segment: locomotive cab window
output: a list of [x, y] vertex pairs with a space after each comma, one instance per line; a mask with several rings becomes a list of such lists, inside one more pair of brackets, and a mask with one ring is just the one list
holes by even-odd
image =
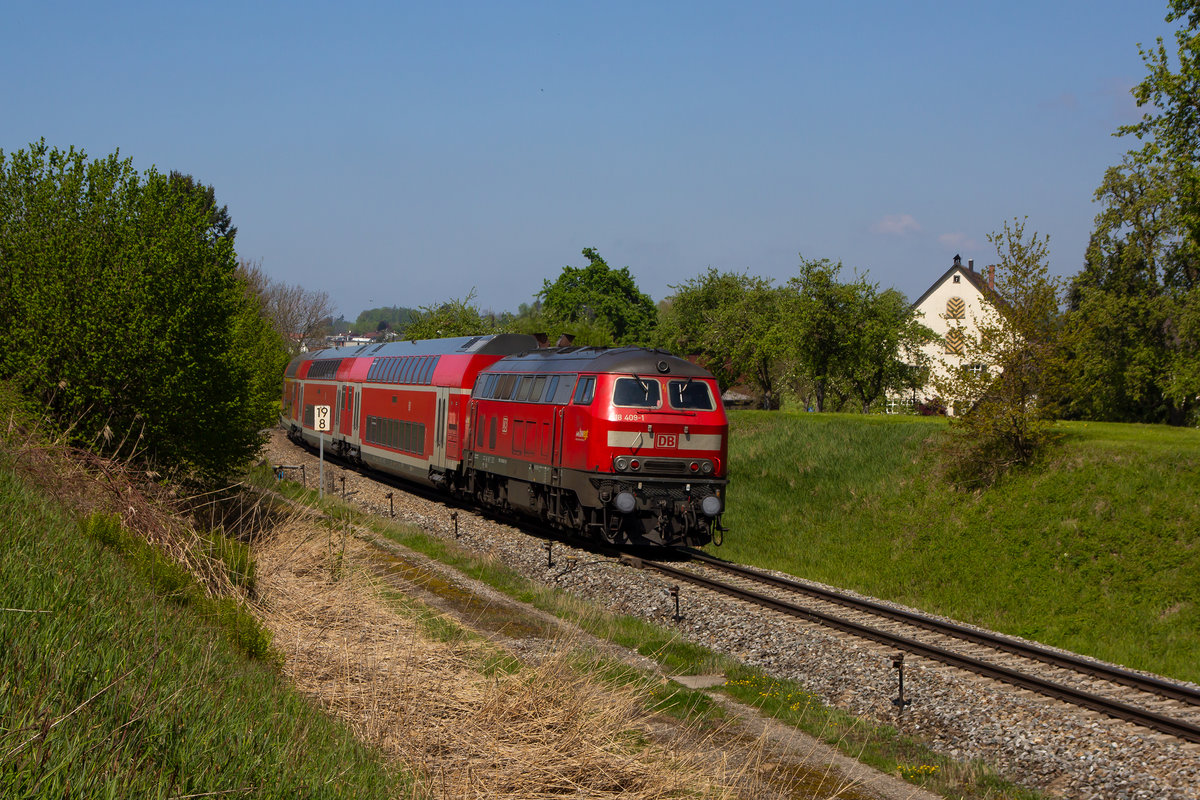
[[715, 404], [709, 386], [705, 382], [697, 380], [670, 380], [668, 387], [668, 396], [671, 407], [681, 410], [700, 410], [709, 411], [714, 410]]
[[595, 380], [595, 376], [584, 376], [579, 379], [573, 400], [576, 405], [589, 405], [593, 399]]
[[660, 404], [660, 385], [657, 380], [635, 377], [633, 378], [618, 378], [615, 383], [613, 397], [613, 404], [617, 406], [649, 408], [657, 408]]

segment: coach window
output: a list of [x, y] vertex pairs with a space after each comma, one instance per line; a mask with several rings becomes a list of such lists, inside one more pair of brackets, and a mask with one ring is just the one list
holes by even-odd
[[584, 376], [579, 379], [573, 400], [574, 404], [579, 405], [589, 405], [593, 399], [595, 380], [595, 376]]
[[421, 360], [422, 362], [419, 374], [416, 382], [426, 386], [430, 383], [432, 368], [434, 361], [434, 357], [426, 357]]
[[397, 382], [400, 373], [405, 359], [397, 358], [392, 358], [390, 367], [387, 379], [389, 383]]
[[657, 408], [660, 404], [660, 386], [657, 380], [634, 377], [632, 378], [618, 378], [614, 386], [613, 401], [615, 406], [650, 408]]
[[413, 379], [419, 359], [412, 357], [406, 357], [404, 360], [406, 363], [400, 379], [400, 382], [408, 384], [413, 382]]
[[673, 408], [683, 410], [713, 410], [715, 406], [708, 384], [699, 380], [689, 379], [687, 380], [671, 380], [668, 385], [668, 396], [670, 404]]

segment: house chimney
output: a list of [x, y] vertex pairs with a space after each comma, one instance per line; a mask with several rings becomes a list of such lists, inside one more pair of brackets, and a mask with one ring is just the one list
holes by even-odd
[[995, 275], [995, 265], [988, 265], [988, 289], [994, 291]]
[[968, 269], [972, 272], [974, 272], [974, 263], [973, 259], [969, 259], [968, 262]]

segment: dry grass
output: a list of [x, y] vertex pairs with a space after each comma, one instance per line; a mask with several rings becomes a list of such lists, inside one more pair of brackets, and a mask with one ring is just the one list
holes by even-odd
[[257, 549], [262, 620], [274, 632], [274, 645], [286, 655], [285, 667], [295, 684], [353, 727], [357, 735], [418, 772], [422, 794], [440, 798], [540, 798], [621, 796], [630, 798], [772, 796], [764, 780], [761, 741], [730, 751], [728, 736], [720, 744], [703, 738], [696, 729], [666, 724], [645, 712], [646, 698], [634, 687], [611, 685], [579, 667], [575, 643], [560, 640], [547, 656], [512, 673], [478, 671], [478, 649], [495, 647], [479, 639], [449, 643], [428, 639], [416, 618], [396, 613], [386, 602], [368, 567], [371, 546], [353, 539], [332, 541], [329, 531], [295, 522], [279, 529], [275, 538]]

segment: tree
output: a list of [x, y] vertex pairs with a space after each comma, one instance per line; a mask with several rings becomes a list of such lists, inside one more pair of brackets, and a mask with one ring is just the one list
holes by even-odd
[[553, 283], [546, 279], [539, 295], [547, 323], [552, 326], [578, 326], [593, 327], [604, 334], [608, 344], [628, 345], [649, 344], [657, 316], [656, 307], [649, 297], [639, 291], [628, 267], [612, 270], [594, 248], [584, 248], [582, 253], [588, 260], [588, 266], [581, 268], [565, 266], [560, 276]]
[[12, 341], [22, 344], [0, 352], [0, 377], [12, 380], [23, 394], [41, 403], [62, 426], [83, 442], [95, 442], [120, 456], [134, 456], [190, 474], [214, 478], [237, 468], [255, 453], [262, 442], [258, 431], [272, 423], [284, 356], [278, 340], [263, 321], [252, 289], [238, 277], [231, 225], [216, 214], [211, 188], [149, 170], [140, 174], [116, 154], [92, 161], [81, 151], [50, 148], [43, 141], [0, 158], [0, 324]]
[[413, 318], [404, 331], [405, 338], [411, 340], [483, 335], [505, 332], [505, 328], [500, 324], [495, 316], [482, 314], [474, 303], [475, 293], [473, 288], [465, 298], [450, 300], [437, 306], [423, 307], [413, 314]]
[[[769, 283], [745, 273], [721, 272], [711, 267], [703, 275], [670, 287], [675, 293], [663, 303], [656, 331], [656, 344], [681, 356], [698, 356], [700, 361], [716, 378], [722, 391], [729, 389], [747, 372], [746, 362], [758, 360], [756, 355], [744, 352], [735, 362], [734, 331], [722, 330], [720, 318], [727, 313], [743, 314], [743, 310], [733, 311], [744, 304], [747, 294], [769, 287]], [[770, 383], [775, 383], [777, 370], [767, 368]]]
[[381, 326], [386, 324], [389, 329], [401, 334], [407, 326], [417, 315], [417, 309], [393, 306], [391, 307], [382, 307], [364, 310], [357, 317], [354, 328], [359, 331], [382, 330]]
[[827, 259], [807, 260], [802, 257], [798, 276], [790, 280], [788, 286], [796, 295], [797, 302], [791, 306], [794, 310], [794, 349], [797, 369], [800, 375], [812, 382], [815, 411], [826, 411], [826, 397], [843, 373], [851, 345], [851, 321], [854, 315], [856, 287], [838, 282], [837, 278], [842, 266]]
[[280, 338], [284, 342], [289, 354], [294, 356], [304, 348], [314, 346], [329, 332], [334, 306], [327, 293], [319, 290], [307, 290], [300, 286], [270, 279], [262, 269], [261, 261], [239, 260], [239, 272], [245, 282], [252, 288], [265, 315]]
[[1034, 232], [1026, 239], [1024, 221], [1015, 220], [987, 238], [997, 249], [996, 294], [989, 298], [991, 310], [976, 321], [976, 332], [965, 334], [962, 364], [943, 364], [944, 373], [934, 381], [938, 391], [955, 409], [946, 456], [947, 473], [956, 484], [970, 489], [988, 486], [1013, 467], [1031, 463], [1053, 438], [1049, 425], [1054, 411], [1045, 398], [1054, 393], [1061, 370], [1061, 352], [1058, 337], [1060, 281], [1048, 275], [1048, 239]]
[[905, 394], [925, 385], [928, 370], [922, 346], [934, 338], [933, 332], [914, 319], [914, 311], [905, 297], [894, 289], [879, 292], [877, 286], [860, 279], [849, 286], [852, 293], [847, 310], [849, 316], [844, 327], [844, 344], [836, 372], [849, 387], [862, 413], [868, 413], [873, 403], [889, 394]]
[[1084, 270], [1074, 281], [1064, 342], [1073, 357], [1061, 405], [1068, 414], [1090, 418], [1187, 423], [1196, 414], [1200, 383], [1196, 361], [1200, 351], [1200, 331], [1193, 322], [1200, 313], [1200, 33], [1200, 1], [1171, 0], [1166, 21], [1187, 21], [1175, 34], [1175, 66], [1161, 37], [1153, 48], [1139, 49], [1148, 74], [1132, 91], [1140, 107], [1150, 106], [1139, 123], [1118, 128], [1117, 136], [1135, 136], [1142, 145], [1128, 152], [1121, 165], [1108, 169], [1095, 197], [1102, 203]]

